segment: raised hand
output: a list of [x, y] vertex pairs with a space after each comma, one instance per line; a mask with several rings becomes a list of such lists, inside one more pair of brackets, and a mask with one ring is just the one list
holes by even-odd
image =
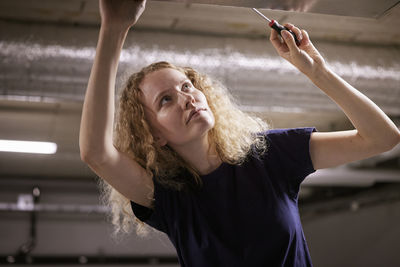
[[272, 44], [275, 48], [280, 56], [284, 58], [292, 64], [302, 72], [308, 76], [310, 76], [316, 72], [320, 68], [325, 68], [325, 62], [323, 58], [318, 51], [314, 46], [309, 38], [308, 34], [305, 30], [301, 30], [293, 25], [288, 23], [283, 25], [294, 32], [297, 38], [300, 42], [300, 46], [297, 46], [293, 37], [288, 31], [283, 30], [281, 33], [282, 37], [282, 42], [278, 34], [275, 30], [271, 30], [270, 40]]
[[102, 25], [122, 27], [125, 28], [129, 28], [135, 24], [145, 9], [146, 0], [100, 0], [99, 2]]

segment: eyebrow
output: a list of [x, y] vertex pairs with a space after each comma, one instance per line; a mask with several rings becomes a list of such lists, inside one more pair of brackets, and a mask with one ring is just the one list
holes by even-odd
[[[171, 90], [173, 88], [168, 88], [168, 89], [161, 91], [156, 97], [153, 102], [153, 105], [156, 105], [158, 103], [158, 99], [163, 95], [164, 95], [164, 93]], [[187, 78], [185, 78], [178, 83], [181, 84], [186, 81], [190, 79]]]

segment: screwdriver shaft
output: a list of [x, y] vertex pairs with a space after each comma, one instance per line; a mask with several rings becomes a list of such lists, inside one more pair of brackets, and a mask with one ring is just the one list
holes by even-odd
[[269, 22], [271, 22], [271, 20], [264, 15], [255, 8], [252, 8], [253, 10], [254, 11], [261, 16], [261, 17], [265, 19]]
[[295, 41], [298, 46], [300, 45], [300, 41], [297, 38], [297, 37], [293, 31], [288, 29], [287, 27], [281, 25], [275, 20], [271, 20], [264, 15], [255, 8], [252, 8], [253, 10], [254, 11], [264, 19], [268, 21], [270, 27], [277, 31], [277, 32], [281, 37], [281, 31], [283, 30], [287, 30], [293, 37]]

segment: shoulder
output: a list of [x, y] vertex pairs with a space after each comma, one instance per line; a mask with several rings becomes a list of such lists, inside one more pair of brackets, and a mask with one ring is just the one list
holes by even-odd
[[296, 128], [287, 128], [273, 129], [267, 130], [261, 133], [263, 135], [267, 138], [269, 139], [288, 138], [294, 138], [302, 136], [307, 136], [314, 132], [318, 130], [314, 127], [298, 127]]
[[314, 127], [299, 127], [295, 128], [291, 128], [273, 129], [267, 130], [261, 133], [260, 134], [264, 136], [266, 138], [267, 142], [298, 142], [310, 139], [312, 133], [317, 131], [318, 130]]
[[259, 133], [265, 138], [266, 146], [266, 156], [276, 156], [285, 154], [291, 157], [297, 154], [303, 155], [304, 153], [308, 153], [309, 149], [310, 138], [312, 133], [318, 130], [314, 127], [299, 127], [295, 128], [290, 128], [272, 129]]

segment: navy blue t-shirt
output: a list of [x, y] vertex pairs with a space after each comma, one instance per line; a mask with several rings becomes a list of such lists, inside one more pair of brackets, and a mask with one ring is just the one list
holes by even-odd
[[133, 211], [137, 217], [151, 226], [167, 234], [176, 249], [181, 266], [199, 267], [216, 266], [242, 267], [255, 266], [287, 266], [294, 267], [312, 266], [311, 260], [300, 220], [297, 202], [300, 185], [306, 176], [315, 171], [310, 158], [309, 149], [310, 134], [317, 129], [311, 128], [276, 129], [265, 132], [268, 145], [267, 152], [260, 157], [251, 156], [241, 165], [231, 165], [223, 162], [213, 173], [201, 176], [204, 185], [199, 191], [188, 193], [166, 189], [154, 179], [155, 197], [154, 210], [131, 202]]

